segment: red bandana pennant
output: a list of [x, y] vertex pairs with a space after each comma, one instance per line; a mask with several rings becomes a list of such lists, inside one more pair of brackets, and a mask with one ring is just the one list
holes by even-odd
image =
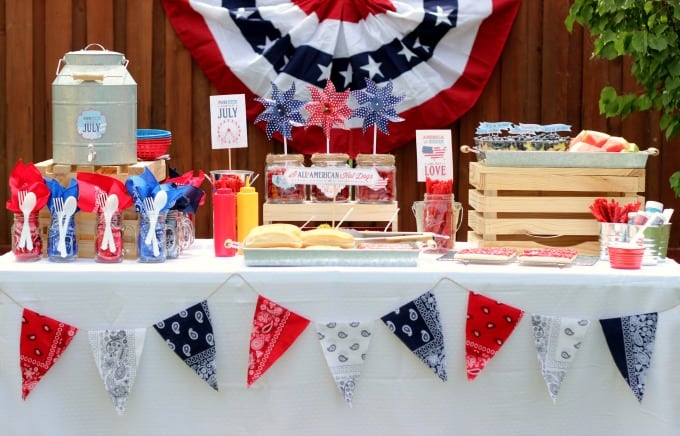
[[522, 318], [524, 311], [473, 292], [469, 292], [466, 328], [466, 364], [468, 380], [472, 380], [476, 377], [505, 342]]
[[28, 309], [23, 309], [20, 343], [20, 362], [22, 377], [22, 399], [26, 399], [28, 395], [68, 346], [78, 330], [77, 328], [51, 318], [39, 314]]
[[253, 318], [253, 326], [251, 331], [249, 364], [247, 378], [247, 385], [250, 386], [263, 374], [283, 355], [310, 323], [310, 321], [266, 298], [259, 294]]

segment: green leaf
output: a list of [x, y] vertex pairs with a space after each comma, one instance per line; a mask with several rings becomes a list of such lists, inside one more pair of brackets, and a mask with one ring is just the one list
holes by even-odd
[[670, 180], [669, 178], [669, 183], [674, 192], [676, 197], [680, 199], [680, 171], [677, 171], [671, 175]]

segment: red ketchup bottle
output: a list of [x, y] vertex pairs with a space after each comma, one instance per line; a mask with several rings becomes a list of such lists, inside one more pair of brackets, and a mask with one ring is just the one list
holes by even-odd
[[234, 257], [238, 250], [235, 244], [237, 240], [236, 227], [236, 217], [235, 196], [232, 190], [228, 188], [218, 188], [213, 194], [213, 233], [215, 256], [220, 257]]

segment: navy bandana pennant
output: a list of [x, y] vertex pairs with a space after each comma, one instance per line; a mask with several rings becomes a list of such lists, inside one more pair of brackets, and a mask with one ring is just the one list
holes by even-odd
[[443, 381], [447, 380], [444, 340], [438, 307], [435, 295], [428, 291], [410, 302], [385, 315], [381, 319], [390, 330]]
[[650, 366], [655, 342], [658, 313], [653, 312], [617, 318], [601, 319], [600, 321], [609, 349], [619, 371], [639, 401], [643, 398], [645, 390], [647, 372]]
[[207, 301], [205, 300], [155, 324], [154, 327], [172, 351], [191, 368], [207, 383], [214, 389], [218, 390], [216, 367], [216, 350], [213, 329], [210, 318], [210, 314]]

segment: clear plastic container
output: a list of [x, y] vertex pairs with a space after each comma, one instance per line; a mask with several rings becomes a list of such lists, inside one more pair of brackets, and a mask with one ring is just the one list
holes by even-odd
[[[312, 185], [310, 191], [310, 197], [313, 202], [348, 202], [351, 198], [351, 190], [349, 185], [331, 184], [325, 184], [321, 185]], [[311, 156], [312, 167], [344, 167], [349, 168], [348, 160], [350, 156], [344, 153], [332, 153], [326, 154], [318, 153]]]
[[302, 184], [295, 184], [290, 182], [284, 178], [285, 171], [292, 167], [304, 167], [304, 155], [300, 154], [268, 154], [266, 158], [265, 177], [265, 199], [267, 203], [302, 203], [307, 199], [306, 190], [306, 185]]
[[17, 261], [38, 261], [42, 256], [42, 240], [38, 231], [39, 225], [39, 216], [37, 210], [29, 214], [26, 221], [23, 213], [15, 213], [12, 226], [12, 249]]
[[366, 168], [375, 167], [378, 174], [387, 184], [383, 186], [357, 186], [355, 189], [355, 198], [357, 202], [373, 204], [380, 203], [393, 203], [396, 199], [396, 174], [395, 157], [390, 154], [358, 154], [356, 158], [357, 168]]

